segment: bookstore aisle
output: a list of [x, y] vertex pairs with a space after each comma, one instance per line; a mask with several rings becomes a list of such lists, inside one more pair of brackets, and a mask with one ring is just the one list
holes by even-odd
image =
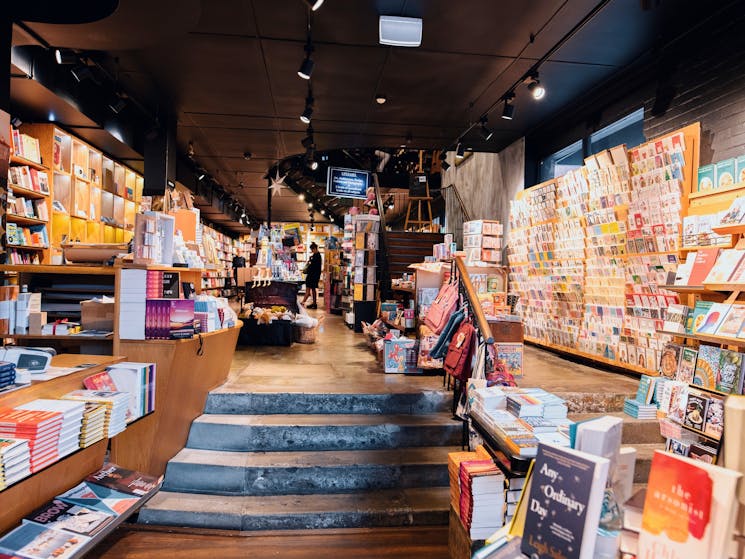
[[[331, 549], [357, 557], [448, 557], [448, 489], [447, 452], [460, 449], [461, 425], [450, 417], [451, 393], [443, 390], [441, 377], [384, 374], [360, 336], [346, 328], [341, 317], [328, 316], [316, 344], [281, 347], [255, 347], [236, 350], [229, 381], [209, 395], [206, 413], [194, 422], [187, 447], [170, 462], [163, 489], [140, 513], [139, 524], [120, 529], [92, 555], [103, 558], [173, 556], [175, 548], [189, 548], [190, 557], [206, 556], [219, 546], [222, 557], [271, 556], [266, 550], [281, 548], [283, 557], [311, 558]], [[541, 386], [568, 399], [574, 418], [609, 412], [620, 415], [623, 399], [635, 394], [638, 381], [571, 362], [549, 352], [528, 346], [525, 355], [525, 371], [521, 386]], [[653, 446], [655, 436], [630, 419], [624, 442]]]

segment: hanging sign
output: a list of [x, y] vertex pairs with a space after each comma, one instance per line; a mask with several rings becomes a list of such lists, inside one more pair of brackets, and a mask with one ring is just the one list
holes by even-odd
[[328, 170], [327, 187], [327, 195], [335, 197], [348, 198], [366, 199], [366, 192], [370, 182], [370, 174], [365, 171], [330, 167]]

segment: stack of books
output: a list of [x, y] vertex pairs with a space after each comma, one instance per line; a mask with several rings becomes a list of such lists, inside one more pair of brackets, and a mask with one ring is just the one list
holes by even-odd
[[31, 472], [34, 473], [59, 459], [58, 448], [60, 432], [64, 416], [60, 412], [40, 411], [32, 411], [6, 408], [0, 410], [0, 437], [18, 438], [27, 439], [29, 443]]
[[0, 438], [0, 489], [3, 489], [12, 484], [30, 475], [30, 453], [28, 441], [24, 439]]
[[147, 414], [154, 411], [155, 385], [155, 375], [156, 367], [154, 363], [123, 362], [111, 367], [106, 370], [87, 377], [83, 380], [85, 388], [92, 390], [115, 392], [127, 392], [129, 396], [129, 403], [127, 411], [127, 421], [130, 422]]
[[129, 403], [129, 394], [125, 392], [99, 391], [93, 390], [77, 390], [67, 394], [62, 397], [64, 399], [81, 401], [102, 404], [106, 407], [105, 428], [105, 437], [110, 438], [118, 434], [126, 429], [126, 420]]
[[460, 463], [467, 461], [485, 460], [489, 459], [488, 453], [481, 444], [474, 451], [452, 452], [448, 454], [448, 464], [451, 504], [455, 512], [459, 514], [460, 508], [461, 489], [460, 482]]
[[460, 518], [469, 534], [471, 540], [485, 540], [504, 524], [505, 486], [505, 480], [504, 476], [492, 460], [462, 461], [460, 468], [461, 495], [460, 500]]
[[652, 403], [653, 397], [655, 393], [656, 378], [646, 375], [642, 375], [635, 398], [626, 398], [624, 404], [624, 413], [638, 419], [657, 419], [657, 405]]
[[105, 438], [106, 436], [106, 422], [107, 406], [91, 402], [86, 402], [83, 417], [79, 443], [81, 448], [85, 448]]
[[0, 391], [8, 387], [15, 385], [16, 377], [16, 369], [15, 364], [10, 362], [0, 361]]
[[48, 399], [38, 399], [20, 406], [16, 409], [35, 411], [43, 411], [60, 412], [63, 416], [58, 445], [58, 453], [60, 458], [74, 452], [80, 448], [80, 436], [85, 406], [85, 402], [77, 402], [68, 400]]

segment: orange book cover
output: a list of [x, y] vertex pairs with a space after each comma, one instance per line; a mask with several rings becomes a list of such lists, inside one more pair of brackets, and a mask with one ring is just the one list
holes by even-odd
[[117, 388], [115, 384], [107, 371], [103, 371], [87, 377], [83, 380], [84, 387], [90, 390], [105, 391], [117, 392]]
[[702, 285], [705, 279], [709, 274], [715, 264], [721, 249], [717, 248], [704, 248], [697, 251], [692, 270], [688, 282], [688, 286], [698, 286]]

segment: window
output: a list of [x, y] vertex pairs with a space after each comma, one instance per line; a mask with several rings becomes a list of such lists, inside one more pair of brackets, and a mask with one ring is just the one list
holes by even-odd
[[597, 131], [590, 135], [590, 143], [588, 153], [593, 154], [619, 145], [624, 144], [629, 148], [640, 145], [645, 142], [643, 127], [644, 109], [640, 108], [632, 113]]
[[553, 178], [562, 176], [569, 171], [577, 168], [583, 166], [583, 140], [579, 140], [541, 160], [540, 165], [540, 182], [544, 182]]

